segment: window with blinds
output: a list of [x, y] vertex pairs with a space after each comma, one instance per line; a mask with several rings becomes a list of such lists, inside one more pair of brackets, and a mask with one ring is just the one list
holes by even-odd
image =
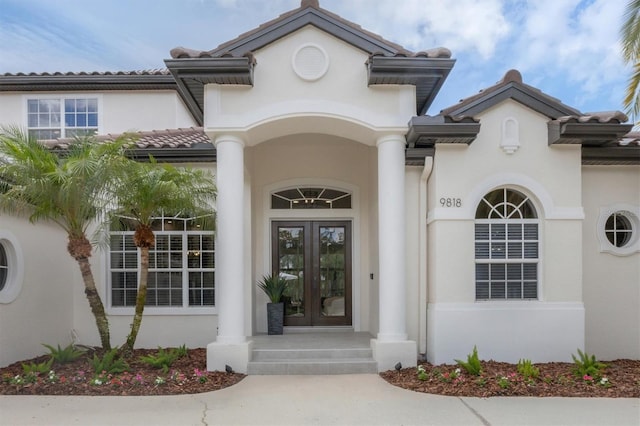
[[539, 223], [534, 206], [530, 199], [521, 193], [512, 189], [502, 188], [493, 191], [486, 195], [477, 207], [475, 229], [476, 289], [476, 300], [505, 300], [509, 299], [524, 300], [538, 299], [539, 232]]

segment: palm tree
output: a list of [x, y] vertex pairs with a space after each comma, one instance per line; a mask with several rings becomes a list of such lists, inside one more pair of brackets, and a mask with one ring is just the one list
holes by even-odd
[[27, 216], [31, 222], [50, 221], [61, 227], [68, 235], [67, 251], [77, 261], [85, 287], [85, 293], [95, 319], [103, 349], [110, 349], [109, 325], [101, 299], [96, 287], [89, 259], [92, 254], [92, 245], [87, 236], [88, 228], [98, 220], [108, 199], [105, 195], [113, 179], [114, 165], [123, 158], [124, 138], [114, 143], [97, 143], [89, 138], [75, 140], [66, 151], [58, 155], [48, 148], [16, 127], [0, 128], [0, 176], [4, 182], [0, 189], [0, 210], [13, 214]]
[[177, 168], [167, 164], [160, 165], [151, 157], [149, 163], [135, 163], [126, 168], [118, 185], [114, 199], [117, 205], [112, 214], [112, 223], [119, 224], [121, 217], [132, 223], [135, 230], [133, 242], [140, 250], [140, 266], [135, 312], [129, 335], [121, 350], [125, 353], [130, 353], [133, 349], [141, 324], [147, 293], [149, 262], [149, 250], [155, 245], [155, 237], [152, 227], [153, 219], [166, 213], [198, 216], [198, 212], [210, 217], [213, 208], [212, 204], [216, 194], [216, 190], [212, 175], [202, 170], [187, 168]]
[[632, 74], [629, 80], [624, 101], [624, 105], [628, 113], [634, 117], [640, 116], [640, 0], [630, 0], [625, 10], [624, 18], [624, 22], [621, 30], [622, 40], [623, 55], [626, 62], [632, 65], [633, 69]]

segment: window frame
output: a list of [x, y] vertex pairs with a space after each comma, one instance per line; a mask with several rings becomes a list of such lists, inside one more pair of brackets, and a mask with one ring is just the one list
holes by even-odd
[[0, 292], [0, 304], [8, 304], [13, 302], [21, 292], [23, 284], [24, 268], [24, 259], [21, 247], [16, 237], [8, 231], [0, 229], [0, 244], [4, 249], [7, 259], [7, 274], [4, 286]]
[[[24, 126], [29, 134], [33, 130], [52, 130], [59, 129], [60, 133], [59, 137], [52, 139], [65, 138], [73, 138], [74, 134], [67, 134], [70, 130], [81, 129], [95, 129], [95, 134], [99, 134], [103, 133], [102, 125], [103, 109], [103, 98], [101, 94], [89, 93], [67, 93], [63, 94], [46, 94], [24, 95], [23, 100], [24, 110], [23, 114], [24, 120]], [[97, 102], [97, 126], [85, 126], [81, 127], [73, 126], [66, 126], [65, 113], [65, 101], [70, 100], [77, 100], [79, 99], [95, 99]], [[60, 123], [59, 127], [52, 126], [46, 127], [33, 127], [29, 125], [29, 100], [60, 100]], [[50, 140], [50, 138], [40, 139], [41, 140]]]
[[[161, 306], [145, 305], [145, 314], [152, 315], [211, 315], [217, 313], [217, 287], [215, 283], [215, 232], [211, 230], [170, 230], [164, 229], [166, 222], [175, 219], [187, 221], [192, 218], [164, 216], [156, 218], [162, 225], [162, 229], [153, 231], [157, 240], [159, 236], [174, 236], [178, 235], [182, 237], [181, 250], [182, 264], [181, 268], [149, 268], [149, 280], [154, 272], [182, 272], [182, 306]], [[214, 281], [214, 306], [190, 306], [188, 297], [189, 287], [189, 272], [212, 272]], [[213, 252], [214, 268], [188, 268], [188, 238], [193, 235], [211, 235], [214, 240]], [[136, 268], [112, 268], [111, 263], [112, 253], [117, 252], [127, 253], [125, 251], [115, 250], [110, 246], [107, 252], [105, 269], [107, 274], [107, 287], [108, 313], [112, 315], [133, 315], [136, 306], [113, 306], [112, 272], [135, 272], [136, 276], [135, 283], [137, 290], [138, 280], [138, 273], [140, 269], [140, 249], [135, 247], [136, 259]], [[110, 230], [109, 235], [128, 235], [133, 236], [134, 231], [128, 230]], [[152, 256], [154, 252], [153, 247], [150, 251], [150, 266]]]
[[[476, 207], [476, 214], [474, 218], [474, 301], [483, 303], [492, 302], [525, 302], [541, 300], [541, 231], [538, 209], [528, 195], [517, 189], [509, 187], [500, 187], [486, 192]], [[523, 201], [508, 215], [503, 214], [498, 218], [491, 218], [497, 207], [509, 202], [508, 191], [512, 191], [522, 197]], [[527, 290], [526, 286], [533, 281], [525, 276], [532, 271], [526, 271], [526, 265], [535, 265], [535, 297], [525, 297]], [[489, 195], [498, 190], [504, 191], [503, 197], [498, 204], [489, 205], [486, 199]], [[504, 269], [504, 277], [492, 281], [491, 276], [493, 265], [505, 266], [496, 269]], [[504, 297], [492, 297], [493, 282], [499, 285], [504, 281], [503, 291]], [[518, 278], [509, 279], [509, 265], [521, 265]], [[510, 289], [509, 282], [520, 284], [519, 297], [509, 297]], [[479, 298], [479, 285], [487, 283], [487, 298]], [[487, 225], [486, 238], [478, 239], [478, 226]], [[481, 207], [485, 208], [489, 206], [488, 217], [477, 218], [478, 211]], [[527, 225], [535, 225], [535, 238], [527, 238]], [[480, 269], [478, 265], [489, 265], [486, 269], [486, 279], [479, 280]], [[494, 239], [494, 233], [499, 232], [493, 230], [494, 226], [499, 229], [503, 228], [503, 237]], [[510, 238], [511, 229], [516, 230], [520, 227], [520, 238]], [[535, 241], [535, 257], [528, 257], [526, 251], [530, 249]], [[486, 245], [486, 257], [479, 257], [478, 252]], [[520, 252], [519, 257], [510, 257], [509, 252], [513, 250], [517, 252], [518, 248]], [[499, 251], [502, 247], [505, 254], [494, 256], [494, 249]], [[513, 217], [516, 212], [521, 212], [517, 217]], [[532, 216], [527, 218], [527, 211]], [[514, 231], [515, 236], [519, 235]]]
[[[607, 253], [618, 256], [628, 256], [640, 251], [640, 206], [636, 206], [628, 204], [619, 203], [608, 206], [601, 207], [596, 225], [597, 229], [596, 232], [600, 248], [600, 252]], [[606, 225], [609, 218], [615, 214], [623, 215], [631, 225], [631, 235], [629, 241], [624, 245], [620, 247], [613, 244], [608, 238]]]

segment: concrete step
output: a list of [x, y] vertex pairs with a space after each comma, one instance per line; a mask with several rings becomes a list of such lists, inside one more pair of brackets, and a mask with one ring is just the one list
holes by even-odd
[[344, 374], [373, 374], [377, 373], [377, 363], [371, 358], [329, 359], [323, 358], [321, 359], [287, 359], [264, 361], [252, 361], [248, 363], [248, 369], [247, 373], [250, 375], [321, 375]]
[[368, 348], [322, 349], [254, 349], [253, 354], [252, 361], [267, 361], [290, 360], [326, 359], [326, 360], [349, 359], [372, 359], [372, 350]]

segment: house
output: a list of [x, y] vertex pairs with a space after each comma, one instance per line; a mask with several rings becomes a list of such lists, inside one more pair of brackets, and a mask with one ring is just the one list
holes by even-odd
[[[55, 149], [63, 148], [77, 131], [94, 131], [104, 139], [128, 131], [139, 131], [136, 155], [212, 170], [217, 177], [217, 235], [196, 229], [186, 217], [158, 217], [157, 243], [152, 255], [150, 289], [138, 346], [146, 347], [183, 345], [208, 348], [208, 368], [218, 370], [228, 363], [245, 372], [254, 335], [266, 333], [266, 299], [254, 283], [271, 271], [290, 278], [284, 325], [300, 330], [335, 329], [368, 332], [379, 370], [415, 365], [420, 354], [433, 363], [451, 362], [478, 347], [483, 358], [512, 362], [525, 357], [537, 362], [569, 360], [579, 347], [601, 359], [640, 358], [640, 137], [619, 111], [585, 114], [528, 85], [517, 70], [508, 71], [498, 83], [430, 117], [425, 114], [455, 63], [444, 47], [413, 53], [319, 7], [318, 0], [302, 0], [301, 6], [208, 52], [174, 48], [164, 70], [104, 73], [7, 74], [0, 76], [0, 121], [24, 126]], [[78, 342], [95, 346], [99, 341], [75, 263], [63, 249], [67, 237], [53, 225], [35, 225], [5, 214], [0, 215], [0, 366], [42, 353], [41, 343]], [[113, 345], [124, 341], [132, 317], [138, 262], [130, 231], [113, 231], [110, 248], [91, 258], [97, 284], [109, 316]]]

